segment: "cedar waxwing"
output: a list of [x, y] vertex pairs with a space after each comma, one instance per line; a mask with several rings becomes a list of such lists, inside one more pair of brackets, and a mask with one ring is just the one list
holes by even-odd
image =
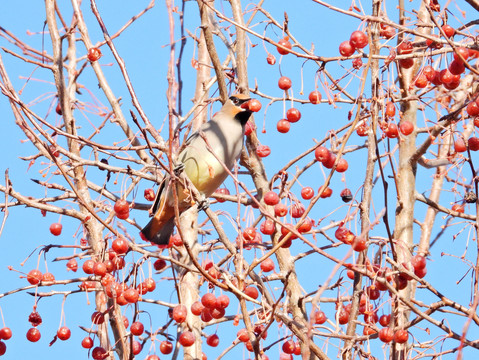
[[[200, 193], [206, 198], [210, 197], [226, 179], [228, 174], [224, 166], [231, 170], [239, 157], [242, 150], [245, 125], [251, 114], [247, 103], [250, 99], [247, 95], [238, 94], [230, 97], [223, 106], [214, 116], [211, 120], [203, 124], [198, 131], [192, 134], [186, 141], [186, 145], [178, 156], [177, 161], [184, 166], [184, 172]], [[173, 192], [169, 176], [165, 176], [160, 184], [156, 198], [151, 210], [153, 217], [147, 225], [141, 230], [140, 234], [143, 240], [152, 242], [161, 245], [167, 245], [174, 228], [174, 217], [175, 213]], [[190, 208], [194, 203], [188, 191], [177, 182], [178, 209], [180, 213]], [[209, 151], [204, 138], [211, 149]], [[216, 159], [222, 160], [223, 165]]]

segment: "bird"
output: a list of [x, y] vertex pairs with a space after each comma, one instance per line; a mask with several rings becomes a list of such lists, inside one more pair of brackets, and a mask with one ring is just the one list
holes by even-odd
[[[209, 121], [204, 123], [200, 128], [187, 139], [177, 158], [179, 168], [182, 168], [186, 175], [202, 196], [206, 199], [216, 191], [228, 176], [227, 169], [231, 170], [241, 154], [246, 123], [249, 119], [252, 112], [248, 109], [249, 96], [242, 94], [237, 94], [229, 97], [220, 110]], [[148, 224], [140, 231], [140, 235], [143, 240], [159, 245], [168, 245], [174, 230], [175, 210], [174, 197], [171, 179], [170, 175], [165, 175], [159, 186], [155, 200], [150, 212], [152, 217]], [[195, 205], [190, 193], [176, 180], [176, 191], [178, 199], [178, 207], [180, 214]]]

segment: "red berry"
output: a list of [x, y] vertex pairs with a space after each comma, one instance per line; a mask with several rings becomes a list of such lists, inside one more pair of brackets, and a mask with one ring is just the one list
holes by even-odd
[[36, 285], [40, 283], [43, 279], [43, 276], [42, 272], [36, 269], [32, 269], [27, 275], [27, 281], [32, 285]]
[[102, 54], [99, 48], [93, 47], [94, 48], [90, 48], [88, 51], [87, 57], [89, 61], [93, 62], [98, 60], [101, 58]]
[[106, 275], [107, 271], [106, 265], [102, 262], [96, 262], [94, 266], [93, 271], [95, 275], [102, 277]]
[[282, 349], [284, 353], [289, 354], [293, 354], [293, 353], [295, 349], [295, 344], [293, 340], [289, 340], [285, 342], [284, 342], [282, 346]]
[[363, 237], [355, 237], [353, 242], [352, 245], [353, 250], [359, 252], [364, 251], [367, 247], [367, 243], [365, 238]]
[[315, 324], [324, 324], [327, 320], [327, 318], [324, 312], [320, 310], [316, 311], [315, 312], [313, 315], [313, 319]]
[[414, 272], [416, 276], [420, 278], [424, 278], [426, 276], [427, 272], [427, 270], [425, 266], [424, 268], [418, 269], [414, 269]]
[[446, 37], [451, 38], [455, 33], [455, 29], [449, 25], [448, 24], [444, 24], [442, 27], [443, 32], [445, 33]]
[[342, 159], [339, 159], [336, 169], [336, 171], [340, 173], [345, 172], [348, 168], [348, 163], [344, 158], [340, 158]]
[[356, 129], [356, 134], [357, 132], [358, 136], [366, 136], [368, 135], [369, 127], [366, 122], [363, 122], [359, 124]]
[[325, 159], [322, 163], [327, 169], [332, 169], [336, 160], [336, 155], [332, 153], [330, 153], [329, 157]]
[[201, 315], [201, 314], [205, 307], [200, 301], [195, 301], [191, 306], [190, 311], [191, 309], [192, 314], [197, 316]]
[[349, 57], [354, 54], [355, 48], [350, 42], [349, 40], [342, 42], [339, 47], [339, 51], [342, 56]]
[[357, 58], [352, 61], [352, 65], [354, 69], [360, 69], [363, 65], [362, 59], [361, 58]]
[[259, 145], [256, 150], [256, 154], [261, 158], [266, 157], [270, 155], [271, 151], [269, 147], [270, 146], [264, 145]]
[[432, 66], [428, 65], [424, 67], [422, 71], [422, 74], [424, 74], [429, 82], [431, 82], [434, 80], [436, 72]]
[[102, 360], [107, 359], [108, 355], [108, 352], [102, 347], [95, 347], [92, 351], [91, 355], [94, 360]]
[[201, 299], [201, 303], [206, 307], [211, 309], [215, 308], [216, 304], [216, 298], [214, 294], [210, 293], [207, 293], [203, 295]]
[[428, 79], [427, 78], [424, 74], [420, 73], [416, 78], [414, 83], [417, 88], [426, 88], [429, 83]]
[[239, 341], [244, 342], [245, 342], [249, 341], [249, 337], [248, 333], [246, 329], [240, 329], [237, 333], [237, 337]]
[[185, 321], [187, 316], [187, 310], [185, 305], [179, 304], [181, 305], [177, 305], [173, 310], [172, 318], [178, 323], [181, 323]]
[[261, 110], [262, 105], [260, 101], [256, 99], [251, 99], [248, 103], [248, 109], [252, 112], [257, 112]]
[[155, 200], [155, 193], [153, 189], [151, 188], [149, 188], [144, 190], [144, 197], [147, 201], [151, 201]]
[[209, 336], [208, 335], [206, 342], [209, 346], [213, 347], [217, 347], [219, 344], [219, 339], [218, 335], [214, 334]]
[[466, 111], [470, 117], [475, 117], [479, 115], [479, 107], [478, 103], [475, 102], [477, 101], [470, 101], [467, 106], [466, 109]]
[[315, 149], [315, 156], [316, 160], [323, 163], [329, 160], [330, 156], [331, 158], [331, 154], [330, 152], [327, 148], [323, 146], [320, 146]]
[[137, 355], [141, 352], [142, 348], [142, 345], [137, 341], [133, 341], [132, 346], [132, 351], [133, 355]]
[[396, 31], [394, 27], [387, 25], [381, 25], [380, 34], [382, 36], [386, 38], [386, 39], [390, 39], [394, 37], [396, 33]]
[[391, 328], [387, 327], [383, 327], [379, 332], [378, 336], [381, 341], [385, 343], [388, 343], [392, 341], [394, 337], [394, 332]]
[[306, 200], [307, 200], [311, 199], [314, 195], [314, 191], [313, 188], [309, 187], [303, 187], [301, 191], [301, 197]]
[[455, 60], [453, 60], [449, 65], [448, 69], [451, 74], [455, 75], [459, 75], [465, 72], [465, 67], [464, 62]]
[[454, 148], [456, 152], [465, 152], [467, 149], [466, 144], [463, 138], [462, 137], [458, 137], [455, 141], [454, 144]]
[[408, 338], [408, 333], [406, 330], [402, 329], [398, 330], [397, 330], [394, 335], [394, 341], [398, 343], [403, 343], [407, 342]]
[[457, 47], [456, 50], [453, 55], [454, 60], [459, 62], [463, 62], [459, 55], [461, 55], [464, 60], [467, 60], [469, 57], [470, 53], [468, 49], [463, 47]]
[[341, 309], [338, 315], [338, 320], [339, 324], [343, 325], [348, 323], [349, 319], [349, 311], [348, 311], [343, 308], [344, 309]]
[[276, 216], [281, 217], [285, 216], [287, 214], [288, 210], [287, 206], [284, 204], [278, 203], [280, 204], [275, 205], [274, 210]]
[[294, 123], [300, 120], [301, 116], [301, 114], [299, 110], [295, 108], [291, 108], [287, 110], [286, 115], [287, 120], [291, 123]]
[[86, 337], [82, 340], [81, 345], [82, 347], [88, 349], [92, 348], [93, 346], [93, 342], [92, 338], [88, 337]]
[[41, 323], [42, 325], [42, 319], [39, 313], [35, 311], [33, 311], [29, 316], [28, 321], [35, 327], [40, 325]]
[[441, 79], [442, 84], [447, 84], [452, 82], [454, 78], [452, 77], [454, 76], [448, 69], [444, 69], [440, 71], [439, 75], [440, 81]]
[[398, 129], [397, 125], [393, 122], [390, 122], [386, 124], [384, 130], [385, 135], [389, 138], [396, 138], [399, 136]]
[[74, 259], [70, 259], [67, 263], [67, 270], [72, 270], [70, 271], [76, 272], [78, 269], [78, 265], [76, 260]]
[[259, 294], [258, 290], [255, 287], [249, 286], [244, 289], [244, 293], [248, 296], [254, 299], [257, 299], [259, 295]]
[[127, 240], [123, 238], [116, 238], [112, 243], [112, 248], [116, 253], [120, 255], [124, 254], [128, 251], [129, 247]]
[[272, 54], [268, 54], [267, 58], [267, 62], [268, 64], [273, 65], [276, 63], [276, 59], [274, 55]]
[[65, 326], [62, 327], [57, 330], [57, 335], [60, 340], [64, 341], [69, 339], [71, 335], [71, 332], [69, 328]]
[[278, 87], [283, 90], [285, 91], [291, 88], [292, 84], [291, 79], [285, 76], [282, 76], [278, 81]]
[[390, 102], [389, 101], [386, 105], [385, 112], [386, 116], [390, 117], [394, 117], [396, 112], [396, 107], [395, 109], [394, 103]]
[[103, 313], [96, 311], [91, 315], [91, 319], [93, 323], [98, 325], [104, 323], [104, 317]]
[[414, 126], [410, 121], [406, 120], [402, 120], [399, 125], [399, 129], [400, 131], [403, 135], [407, 136], [413, 132], [414, 128]]
[[366, 288], [366, 293], [369, 297], [370, 300], [377, 300], [380, 296], [380, 292], [377, 288], [373, 286], [370, 286]]
[[40, 340], [41, 336], [41, 334], [39, 330], [35, 327], [28, 329], [26, 336], [27, 338], [30, 342], [36, 342]]
[[[228, 189], [226, 188], [218, 188], [214, 193], [214, 194], [225, 195], [230, 195], [230, 193]], [[226, 201], [225, 199], [217, 198], [217, 201], [220, 203], [224, 203]]]
[[146, 287], [148, 292], [153, 292], [156, 288], [156, 282], [151, 278], [147, 278], [146, 280], [145, 278], [144, 284]]
[[188, 331], [184, 331], [180, 336], [178, 340], [181, 345], [185, 347], [188, 347], [194, 344], [195, 340], [196, 340], [195, 336], [192, 332]]
[[278, 54], [285, 55], [289, 53], [288, 49], [292, 49], [292, 46], [287, 37], [284, 38], [278, 41], [278, 44], [286, 48], [288, 48], [287, 49], [283, 49], [279, 47], [277, 47]]
[[468, 145], [470, 150], [473, 151], [478, 151], [479, 149], [479, 138], [475, 137], [470, 137], [468, 140]]
[[341, 191], [340, 196], [343, 202], [347, 203], [350, 202], [353, 198], [352, 194], [350, 190], [351, 189], [346, 188]]
[[1, 329], [0, 330], [0, 339], [3, 340], [9, 340], [12, 336], [12, 332], [10, 328], [6, 327], [5, 327]]
[[166, 267], [167, 266], [166, 261], [162, 259], [159, 259], [154, 262], [153, 266], [156, 271], [160, 271]]
[[305, 210], [304, 205], [303, 205], [300, 203], [293, 203], [290, 208], [290, 212], [292, 217], [295, 218], [299, 218], [304, 214]]
[[261, 262], [260, 267], [263, 272], [268, 272], [273, 271], [275, 267], [274, 262], [271, 258], [267, 258]]
[[310, 93], [308, 99], [309, 97], [309, 101], [313, 104], [317, 104], [321, 103], [322, 96], [320, 92], [316, 90]]
[[131, 324], [130, 330], [133, 335], [138, 336], [142, 335], [144, 331], [144, 326], [141, 322], [137, 321], [136, 321]]
[[343, 226], [339, 226], [335, 232], [335, 236], [337, 240], [342, 241], [343, 243], [351, 245], [353, 242], [355, 237], [353, 233], [350, 230]]
[[117, 200], [114, 206], [114, 210], [118, 217], [120, 217], [117, 215], [123, 215], [121, 214], [129, 213], [129, 204], [126, 200], [122, 199], [118, 199], [120, 200]]
[[389, 315], [382, 315], [379, 319], [379, 321], [380, 325], [384, 326], [384, 327], [389, 325], [391, 317], [390, 313]]
[[209, 308], [204, 308], [202, 312], [201, 313], [200, 317], [202, 321], [206, 323], [212, 320], [213, 318], [211, 312]]
[[360, 31], [355, 31], [351, 34], [350, 41], [351, 44], [354, 48], [358, 49], [366, 47], [368, 44], [368, 38], [366, 34], [364, 32]]
[[62, 225], [59, 223], [54, 223], [50, 225], [50, 232], [55, 236], [59, 236], [61, 233], [62, 229]]
[[271, 235], [274, 233], [275, 229], [275, 225], [273, 221], [268, 219], [269, 220], [265, 220], [260, 226], [260, 230], [262, 234], [267, 235]]
[[321, 194], [321, 189], [322, 188], [318, 189], [318, 193], [320, 193], [320, 197], [323, 198], [327, 198], [331, 196], [332, 194], [332, 189], [328, 187], [327, 188], [323, 190]]
[[217, 308], [226, 309], [228, 306], [230, 302], [230, 301], [229, 297], [225, 294], [218, 296], [217, 298], [215, 307]]
[[400, 43], [397, 48], [397, 53], [400, 55], [406, 54], [410, 54], [412, 53], [413, 47], [412, 43], [409, 41], [404, 41]]
[[400, 67], [406, 69], [407, 69], [411, 68], [414, 64], [414, 59], [410, 58], [404, 58], [406, 59], [402, 59], [398, 60], [399, 66]]
[[211, 314], [212, 318], [216, 319], [220, 319], [224, 317], [225, 313], [225, 309], [221, 308], [216, 308], [212, 310], [211, 309]]
[[290, 130], [290, 126], [291, 126], [289, 121], [285, 119], [280, 119], [277, 124], [277, 128], [278, 132], [282, 133], [286, 133]]
[[426, 259], [424, 256], [420, 255], [416, 255], [411, 258], [411, 262], [415, 270], [416, 269], [422, 269], [426, 267]]
[[276, 205], [278, 202], [279, 204], [279, 196], [273, 191], [268, 191], [264, 196], [264, 203], [267, 205]]
[[130, 288], [123, 292], [123, 293], [125, 300], [130, 303], [135, 303], [137, 302], [139, 298], [139, 294], [138, 290], [133, 288]]
[[310, 219], [305, 219], [298, 228], [298, 232], [302, 233], [306, 233], [310, 231], [311, 231], [313, 225]]
[[170, 354], [173, 350], [173, 346], [171, 342], [166, 340], [160, 343], [160, 351], [161, 353], [167, 355], [165, 354]]
[[94, 270], [95, 263], [94, 261], [90, 259], [85, 261], [82, 266], [83, 271], [87, 274], [93, 274]]

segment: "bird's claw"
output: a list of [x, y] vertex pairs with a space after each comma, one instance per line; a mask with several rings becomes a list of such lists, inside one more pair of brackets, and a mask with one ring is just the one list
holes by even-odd
[[176, 176], [179, 176], [183, 170], [184, 170], [185, 166], [184, 164], [180, 162], [181, 163], [175, 164], [174, 170], [173, 168], [173, 172], [174, 172]]
[[210, 202], [208, 198], [202, 197], [203, 198], [198, 201], [197, 210], [198, 208], [198, 212], [208, 209], [210, 205]]

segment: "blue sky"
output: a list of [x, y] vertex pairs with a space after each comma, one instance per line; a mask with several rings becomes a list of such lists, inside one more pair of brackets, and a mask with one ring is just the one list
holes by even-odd
[[[167, 86], [166, 73], [169, 53], [168, 22], [164, 2], [160, 2], [141, 19], [132, 24], [114, 43], [124, 60], [141, 105], [152, 122], [159, 128], [167, 116], [166, 92]], [[84, 334], [77, 325], [88, 327], [90, 313], [95, 310], [84, 294], [70, 295], [65, 304], [66, 322], [72, 329], [72, 339], [67, 342], [57, 341], [52, 347], [48, 346], [60, 322], [62, 297], [57, 296], [41, 299], [38, 308], [43, 317], [41, 342], [34, 344], [27, 342], [24, 335], [30, 326], [27, 319], [34, 303], [33, 296], [22, 293], [1, 298], [0, 304], [6, 324], [12, 328], [15, 336], [7, 342], [6, 359], [36, 357], [64, 358], [66, 353], [71, 360], [86, 359], [86, 351], [79, 346]], [[53, 238], [48, 229], [50, 224], [58, 221], [58, 215], [52, 213], [43, 218], [39, 210], [19, 207], [12, 208], [0, 241], [3, 247], [0, 256], [0, 293], [26, 285], [25, 279], [19, 279], [19, 272], [6, 270], [9, 265], [26, 273], [40, 262], [40, 269], [45, 271], [45, 262], [36, 251], [22, 268], [20, 264], [39, 244], [72, 244], [79, 241], [77, 222], [62, 217], [64, 230], [61, 236]], [[297, 105], [303, 115], [299, 123], [292, 124], [289, 134], [276, 133], [276, 123], [291, 104], [278, 102], [269, 106], [266, 100], [262, 100], [263, 108], [256, 116], [258, 127], [265, 123], [266, 133], [258, 133], [261, 143], [271, 146], [272, 155], [264, 160], [268, 177], [281, 169], [287, 160], [310, 148], [329, 131], [347, 122], [347, 112], [353, 108], [349, 104], [326, 105]], [[339, 43], [349, 38], [349, 34], [361, 26], [358, 20], [338, 16], [333, 12], [305, 0], [295, 1], [265, 1], [265, 7], [277, 19], [281, 20], [284, 12], [288, 12], [290, 29], [301, 42], [321, 56], [336, 56]], [[34, 184], [30, 179], [43, 177], [38, 171], [48, 168], [48, 164], [37, 162], [29, 169], [28, 162], [18, 160], [35, 152], [14, 122], [8, 102], [1, 96], [2, 132], [0, 170], [9, 169], [9, 175], [15, 189], [25, 195], [39, 197], [58, 194]], [[281, 57], [281, 67], [266, 65], [266, 54], [262, 41], [252, 38], [248, 67], [250, 85], [257, 83], [259, 89], [274, 96], [282, 96], [282, 91], [276, 87], [278, 78], [283, 75], [292, 78], [294, 95], [304, 99], [315, 86], [316, 64], [287, 56]], [[468, 269], [458, 258], [465, 250], [468, 226], [455, 241], [451, 236], [465, 225], [460, 223], [446, 231], [439, 244], [432, 249], [432, 261], [428, 261], [428, 280], [442, 291], [454, 294], [454, 299], [467, 306], [471, 286], [467, 279], [455, 284]], [[4, 3], [0, 18], [0, 25], [34, 47], [51, 52], [49, 35], [41, 36], [45, 16], [42, 2], [25, 1]], [[46, 70], [37, 69], [3, 52], [2, 57], [15, 89], [23, 89], [22, 98], [26, 103], [35, 102], [34, 109], [42, 116], [46, 116], [50, 107], [56, 105], [54, 84], [40, 82], [36, 79], [53, 80]], [[348, 210], [347, 205], [330, 214], [340, 204], [338, 194], [346, 185], [355, 193], [360, 188], [365, 169], [366, 150], [346, 157], [350, 167], [345, 175], [336, 174], [332, 183], [333, 197], [322, 201], [312, 214], [315, 221], [327, 216], [325, 222], [341, 220]], [[100, 11], [109, 30], [112, 34], [134, 15], [147, 6], [147, 1], [118, 1], [100, 4]], [[313, 291], [327, 278], [334, 264], [316, 255], [297, 262], [297, 271], [306, 292]], [[106, 76], [116, 95], [122, 98], [123, 110], [126, 115], [132, 107], [129, 95], [112, 56], [105, 46], [101, 62]], [[195, 72], [190, 63], [195, 54], [192, 40], [188, 39], [182, 60], [183, 78], [183, 112], [188, 111], [194, 91]], [[50, 262], [54, 257], [72, 254], [70, 250], [51, 249], [46, 255], [49, 270], [59, 278], [73, 278], [73, 273], [65, 273], [65, 262]], [[316, 191], [323, 182], [324, 174], [320, 166], [316, 164], [300, 179], [302, 186], [312, 186]], [[167, 282], [157, 278], [157, 289], [150, 297], [176, 303], [175, 292]], [[198, 11], [194, 2], [186, 2], [185, 28], [198, 35]], [[87, 66], [79, 82], [98, 96], [99, 102], [106, 106], [107, 102], [98, 90], [93, 71]], [[220, 347], [208, 353], [210, 359], [215, 357], [234, 339], [237, 329], [220, 327], [221, 337]], [[103, 39], [90, 11], [88, 2], [82, 6], [93, 42]], [[166, 323], [166, 310], [156, 306], [140, 305], [154, 318], [154, 327]], [[96, 139], [110, 145], [123, 138], [117, 128], [109, 124], [109, 131]], [[433, 171], [420, 168], [418, 175], [418, 192], [427, 191]], [[78, 113], [83, 131], [90, 134], [99, 123], [98, 117], [88, 113], [89, 123]], [[382, 188], [378, 187], [373, 205], [375, 215], [383, 209]], [[327, 66], [335, 76], [340, 76], [350, 64], [331, 63]], [[390, 186], [389, 222], [393, 223], [395, 197], [392, 180]], [[425, 341], [442, 334], [431, 327], [432, 337], [426, 336], [424, 331], [414, 329], [414, 334]], [[155, 184], [143, 180], [138, 187], [138, 201], [143, 202], [143, 190]], [[359, 96], [358, 79], [354, 78], [347, 88], [353, 96]], [[283, 329], [272, 331], [266, 345], [287, 334]], [[108, 184], [109, 189], [119, 194], [126, 179], [119, 176], [118, 185]], [[144, 225], [148, 218], [146, 211], [133, 213], [137, 222]], [[258, 214], [249, 209], [239, 215], [251, 223]], [[105, 174], [89, 168], [94, 179], [102, 184]], [[224, 209], [236, 216], [236, 207], [213, 205], [213, 210]], [[77, 97], [86, 103], [94, 102], [87, 90]], [[224, 217], [225, 228], [234, 240], [234, 230], [228, 219]], [[466, 259], [476, 261], [471, 250], [477, 245], [470, 241]], [[60, 120], [53, 110], [47, 120], [56, 124]], [[254, 25], [255, 32], [264, 33], [265, 22]], [[235, 314], [238, 306], [233, 302], [226, 314]], [[452, 194], [444, 193], [445, 203], [456, 200]], [[378, 226], [374, 235], [385, 236], [384, 227]], [[474, 340], [479, 335], [476, 329], [471, 329], [468, 336]], [[0, 45], [15, 50], [4, 38], [0, 38]], [[373, 345], [377, 357], [382, 357], [377, 340]], [[338, 0], [335, 5], [347, 8], [350, 2]], [[77, 52], [81, 57], [86, 51], [79, 41]], [[235, 356], [243, 356], [243, 346], [235, 348]], [[268, 51], [280, 58], [273, 46], [265, 45]], [[342, 248], [330, 251], [339, 257], [345, 252]], [[221, 259], [223, 254], [219, 252], [209, 255], [215, 260]], [[229, 178], [225, 184], [232, 192], [235, 186]], [[306, 246], [296, 245], [294, 252], [306, 251]], [[336, 351], [331, 345], [327, 352], [334, 358]], [[310, 155], [298, 164], [303, 166], [312, 159]], [[317, 235], [317, 243], [324, 246], [327, 242]], [[128, 255], [127, 260], [131, 262], [138, 260], [138, 256]], [[132, 309], [127, 307], [125, 314], [131, 319]], [[458, 20], [451, 16], [450, 23], [458, 26]], [[274, 359], [278, 352], [271, 349], [270, 359]], [[137, 358], [147, 357], [147, 348]], [[40, 102], [36, 100], [40, 94], [47, 94]], [[325, 308], [332, 311], [334, 304], [326, 304]], [[226, 3], [218, 2], [218, 8], [227, 7]], [[250, 185], [250, 180], [244, 176], [240, 179]], [[460, 329], [463, 320], [459, 320], [455, 329]], [[351, 146], [360, 139], [355, 134]], [[418, 205], [419, 214], [423, 213], [424, 206]], [[274, 37], [275, 33], [268, 29], [268, 36]], [[439, 257], [444, 251], [453, 255]], [[215, 332], [214, 328], [207, 328], [206, 333]], [[246, 256], [251, 261], [254, 250]], [[304, 94], [299, 93], [303, 80]], [[292, 188], [297, 195], [300, 187]], [[431, 301], [431, 297], [425, 296], [424, 301]], [[389, 9], [391, 18], [395, 10]], [[218, 110], [217, 103], [211, 112]], [[275, 32], [278, 40], [282, 34]], [[424, 294], [419, 290], [418, 299]], [[80, 270], [76, 275], [83, 276]]]

